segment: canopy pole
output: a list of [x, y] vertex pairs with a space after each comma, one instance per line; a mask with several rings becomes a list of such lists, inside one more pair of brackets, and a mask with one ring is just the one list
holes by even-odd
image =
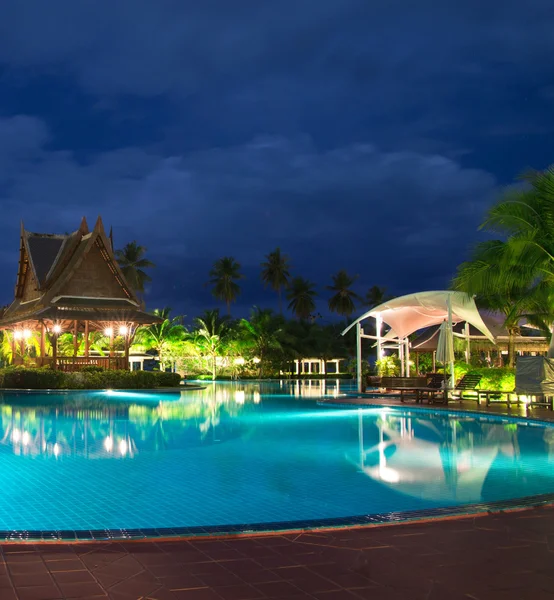
[[364, 393], [363, 384], [362, 361], [362, 349], [361, 345], [362, 339], [361, 334], [362, 336], [363, 331], [359, 322], [356, 325], [356, 336], [357, 376], [357, 381], [358, 393]]
[[405, 375], [404, 353], [404, 343], [402, 340], [399, 344], [398, 349], [399, 357], [401, 372], [401, 377], [404, 377]]
[[466, 320], [465, 327], [466, 349], [465, 355], [466, 361], [466, 363], [470, 363], [471, 356], [470, 335], [470, 326], [468, 322]]
[[[448, 327], [451, 333], [453, 331], [452, 314], [452, 310], [451, 299], [450, 294], [447, 298], [448, 322]], [[453, 389], [455, 385], [455, 378], [454, 359], [450, 363], [450, 388]]]
[[383, 357], [382, 344], [382, 338], [381, 334], [382, 330], [382, 318], [381, 314], [377, 314], [375, 317], [376, 334], [377, 344], [377, 360], [379, 360]]
[[409, 340], [407, 337], [405, 340], [405, 355], [406, 369], [405, 367], [406, 372], [406, 376], [409, 377], [410, 375], [410, 357]]

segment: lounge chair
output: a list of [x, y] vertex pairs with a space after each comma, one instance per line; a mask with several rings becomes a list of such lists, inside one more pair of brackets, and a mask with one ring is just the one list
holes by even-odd
[[448, 399], [453, 399], [461, 401], [465, 399], [473, 399], [479, 403], [480, 399], [479, 391], [477, 387], [483, 377], [478, 374], [465, 374], [458, 382], [454, 388], [446, 390], [442, 389], [435, 391], [428, 391], [427, 393], [423, 393], [422, 400], [426, 397], [429, 403], [446, 403]]

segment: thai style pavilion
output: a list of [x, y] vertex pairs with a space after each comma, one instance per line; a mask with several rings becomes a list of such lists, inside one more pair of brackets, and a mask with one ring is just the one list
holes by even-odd
[[[155, 323], [161, 319], [143, 311], [140, 301], [127, 282], [115, 258], [112, 235], [106, 236], [100, 216], [91, 232], [84, 217], [77, 231], [65, 235], [30, 233], [21, 225], [19, 266], [14, 300], [1, 316], [0, 329], [6, 331], [11, 342], [13, 364], [23, 364], [30, 361], [38, 366], [50, 366], [55, 369], [74, 370], [93, 365], [111, 369], [129, 369], [129, 347], [138, 326]], [[104, 357], [90, 350], [90, 338], [94, 331], [99, 332], [109, 340], [109, 350]], [[63, 333], [71, 333], [73, 337], [73, 356], [58, 356], [58, 336]], [[39, 340], [33, 358], [29, 359], [30, 340]], [[123, 350], [115, 351], [116, 345]]]

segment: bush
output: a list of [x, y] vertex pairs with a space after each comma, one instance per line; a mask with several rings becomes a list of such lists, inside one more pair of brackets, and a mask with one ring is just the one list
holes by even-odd
[[176, 373], [160, 373], [141, 371], [113, 371], [100, 369], [96, 367], [84, 369], [76, 372], [68, 372], [56, 371], [49, 368], [31, 368], [10, 367], [0, 370], [0, 388], [29, 389], [152, 389], [164, 387], [176, 387], [180, 385], [181, 376]]
[[34, 368], [8, 367], [1, 370], [0, 380], [2, 388], [31, 389], [54, 389], [63, 387], [64, 374], [58, 371], [54, 371], [49, 368]]

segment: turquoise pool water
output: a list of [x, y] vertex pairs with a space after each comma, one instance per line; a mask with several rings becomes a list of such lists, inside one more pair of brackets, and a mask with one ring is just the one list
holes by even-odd
[[467, 415], [448, 415], [408, 409], [334, 409], [317, 406], [317, 398], [340, 395], [339, 382], [207, 384], [206, 390], [172, 395], [112, 392], [57, 394], [3, 394], [0, 406], [0, 530], [79, 530], [163, 528], [325, 519], [397, 511], [406, 511], [508, 499], [554, 492], [554, 429], [541, 425]]

